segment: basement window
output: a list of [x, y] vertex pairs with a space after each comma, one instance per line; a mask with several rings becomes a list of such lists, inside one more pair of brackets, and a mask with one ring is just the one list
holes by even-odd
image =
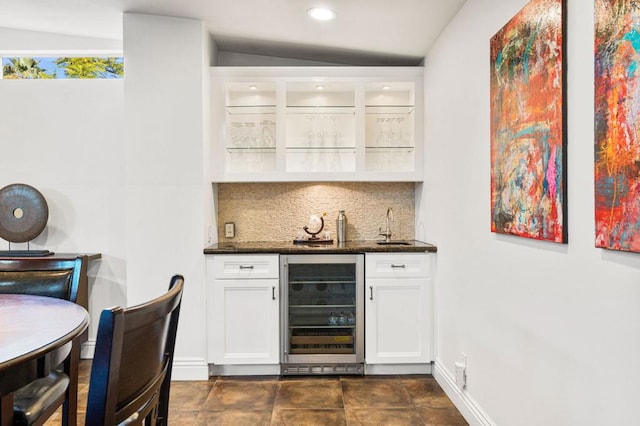
[[124, 62], [123, 57], [40, 57], [22, 57], [2, 57], [2, 79], [121, 79], [124, 75]]

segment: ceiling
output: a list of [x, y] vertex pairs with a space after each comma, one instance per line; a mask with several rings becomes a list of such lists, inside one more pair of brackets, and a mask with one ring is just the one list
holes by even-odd
[[[372, 65], [415, 65], [421, 62], [433, 42], [466, 0], [202, 0], [0, 0], [0, 27], [117, 40], [122, 40], [122, 12], [132, 12], [198, 19], [204, 22], [220, 49], [235, 52], [302, 59], [310, 59], [341, 63]], [[317, 5], [328, 6], [337, 12], [337, 18], [330, 22], [314, 22], [306, 16], [306, 10]]]

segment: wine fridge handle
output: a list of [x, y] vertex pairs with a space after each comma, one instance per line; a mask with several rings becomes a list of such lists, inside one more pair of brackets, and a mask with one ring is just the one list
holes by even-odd
[[276, 296], [275, 293], [276, 287], [274, 286], [272, 286], [272, 300], [276, 300]]
[[370, 288], [370, 296], [369, 300], [373, 300], [373, 286], [368, 287]]

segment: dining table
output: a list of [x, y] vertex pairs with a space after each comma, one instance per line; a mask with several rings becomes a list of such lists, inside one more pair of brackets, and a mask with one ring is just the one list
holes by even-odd
[[[87, 328], [89, 321], [89, 314], [82, 306], [66, 300], [48, 297], [20, 294], [0, 294], [0, 426], [13, 425], [13, 392], [39, 378], [48, 375], [71, 350], [71, 345], [80, 345], [80, 338]], [[73, 390], [72, 395], [77, 399], [77, 390]], [[77, 413], [72, 413], [74, 420]]]

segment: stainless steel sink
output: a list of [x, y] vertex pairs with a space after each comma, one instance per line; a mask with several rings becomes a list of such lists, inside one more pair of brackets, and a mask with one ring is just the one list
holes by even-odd
[[379, 245], [412, 245], [412, 243], [404, 241], [388, 241], [390, 242], [384, 241], [377, 241], [375, 242]]

